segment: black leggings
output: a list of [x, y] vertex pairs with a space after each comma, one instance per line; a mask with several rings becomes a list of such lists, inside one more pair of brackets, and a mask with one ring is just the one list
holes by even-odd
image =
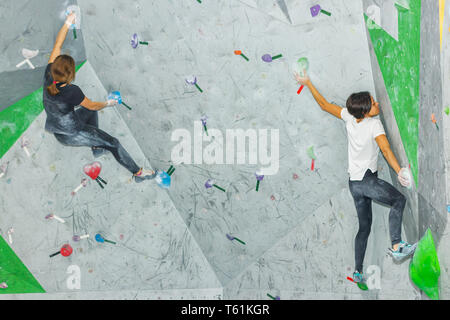
[[84, 128], [74, 135], [67, 135], [54, 133], [57, 140], [64, 145], [71, 146], [78, 146], [97, 147], [109, 150], [120, 164], [129, 170], [133, 174], [137, 173], [140, 169], [125, 149], [123, 148], [118, 139], [111, 136], [98, 128], [98, 115], [97, 111], [90, 110], [83, 107], [81, 107], [75, 111], [81, 121], [84, 125]]
[[373, 173], [368, 168], [362, 181], [353, 181], [349, 180], [350, 191], [353, 197], [359, 221], [359, 229], [355, 239], [355, 269], [363, 273], [363, 262], [367, 245], [367, 241], [371, 230], [372, 218], [372, 199], [392, 207], [389, 214], [389, 228], [392, 246], [401, 241], [401, 235], [402, 215], [406, 202], [406, 198], [397, 189], [387, 182], [378, 178], [377, 172]]

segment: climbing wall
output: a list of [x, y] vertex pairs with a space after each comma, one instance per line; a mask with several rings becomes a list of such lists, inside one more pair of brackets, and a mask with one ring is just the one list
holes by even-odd
[[[103, 190], [93, 181], [73, 197], [69, 193], [81, 182], [83, 165], [94, 161], [89, 149], [64, 147], [43, 130], [45, 115], [41, 113], [21, 136], [31, 140], [30, 158], [16, 140], [6, 151], [0, 162], [10, 162], [8, 173], [0, 182], [1, 204], [0, 226], [3, 238], [8, 239], [7, 230], [14, 226], [12, 249], [46, 292], [45, 298], [150, 298], [267, 299], [267, 293], [286, 299], [416, 299], [420, 292], [409, 282], [408, 263], [396, 265], [385, 253], [390, 244], [388, 228], [388, 208], [373, 203], [373, 225], [365, 260], [366, 272], [381, 279], [371, 290], [362, 291], [345, 278], [353, 273], [354, 237], [358, 229], [356, 213], [348, 188], [346, 135], [343, 122], [321, 111], [306, 88], [300, 94], [292, 75], [294, 62], [301, 57], [309, 58], [309, 73], [314, 84], [328, 100], [343, 107], [350, 93], [367, 90], [378, 97], [377, 78], [372, 69], [371, 48], [361, 1], [331, 0], [321, 2], [322, 12], [313, 17], [311, 13], [312, 1], [190, 1], [79, 1], [82, 17], [78, 40], [88, 60], [77, 73], [77, 83], [91, 100], [105, 100], [108, 92], [119, 90], [129, 109], [122, 105], [100, 112], [100, 128], [117, 137], [140, 165], [167, 170], [171, 165], [175, 168], [169, 190], [160, 189], [154, 182], [137, 185], [131, 182], [128, 172], [117, 164], [110, 154], [102, 157], [102, 177], [109, 182]], [[217, 151], [223, 147], [223, 163], [229, 151], [226, 130], [241, 129], [251, 134], [269, 130], [269, 140], [279, 135], [279, 150], [269, 147], [266, 156], [272, 155], [275, 174], [266, 174], [256, 190], [256, 172], [265, 164], [249, 162], [250, 149], [245, 151], [246, 163], [213, 164], [207, 162], [204, 151], [214, 138]], [[171, 138], [178, 129], [190, 134], [191, 159], [173, 162], [172, 153], [178, 142]], [[81, 270], [81, 288], [71, 290], [67, 284], [68, 268], [75, 265]], [[48, 256], [68, 242], [75, 249], [69, 258]], [[380, 155], [379, 172], [381, 178], [391, 181], [387, 164]], [[113, 242], [100, 244], [93, 238], [97, 232]], [[58, 214], [66, 223], [44, 219], [50, 213]], [[88, 233], [92, 237], [74, 242], [73, 236]], [[262, 60], [264, 54], [280, 57], [269, 63]], [[196, 76], [197, 87], [185, 81], [191, 74]], [[205, 188], [208, 179], [213, 179], [218, 188]], [[199, 120], [206, 115], [208, 136]], [[137, 35], [136, 49], [130, 43], [133, 33]], [[23, 201], [20, 190], [27, 190], [27, 200]], [[50, 50], [54, 40], [42, 41]], [[229, 240], [226, 235], [232, 235], [242, 242]], [[312, 146], [315, 158], [313, 167], [310, 151]], [[53, 37], [59, 26], [51, 26]], [[26, 29], [25, 22], [18, 32]], [[259, 139], [257, 146], [264, 149]]]

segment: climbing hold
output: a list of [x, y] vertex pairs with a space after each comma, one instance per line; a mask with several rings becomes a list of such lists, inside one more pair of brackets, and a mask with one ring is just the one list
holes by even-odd
[[282, 56], [282, 54], [277, 55], [272, 57], [270, 54], [264, 54], [262, 57], [262, 59], [264, 62], [268, 62], [269, 63], [276, 59], [281, 58]]
[[30, 157], [31, 156], [29, 152], [27, 147], [30, 146], [30, 143], [28, 139], [24, 136], [23, 138], [22, 136], [21, 143], [21, 148], [24, 150], [28, 157]]
[[105, 242], [113, 244], [116, 244], [116, 242], [105, 239], [100, 235], [102, 234], [96, 234], [95, 236], [95, 240], [100, 243], [104, 243]]
[[59, 251], [55, 253], [50, 255], [50, 257], [53, 257], [59, 254], [60, 254], [65, 257], [67, 257], [71, 255], [73, 251], [72, 247], [68, 244], [66, 244], [61, 247], [60, 251]]
[[418, 244], [411, 262], [409, 271], [411, 279], [419, 289], [424, 291], [430, 299], [437, 300], [439, 299], [439, 286], [438, 281], [440, 274], [440, 268], [437, 254], [431, 230], [428, 228], [424, 235]]
[[311, 13], [312, 17], [314, 17], [318, 15], [320, 13], [327, 14], [325, 15], [331, 16], [331, 13], [320, 8], [322, 7], [318, 4], [310, 8]]
[[244, 244], [246, 243], [241, 240], [235, 237], [230, 235], [231, 234], [226, 234], [226, 237], [231, 241], [235, 240], [239, 242], [244, 245], [246, 245]]
[[107, 184], [107, 182], [100, 177], [99, 176], [99, 175], [101, 171], [101, 166], [100, 162], [94, 162], [91, 164], [85, 165], [84, 168], [84, 173], [88, 175], [91, 179], [96, 181], [102, 189], [104, 189], [104, 185], [103, 187], [102, 182], [105, 184]]
[[447, 106], [444, 111], [445, 111], [445, 112], [448, 116], [450, 113], [450, 108]]
[[208, 179], [205, 183], [205, 188], [208, 189], [212, 187], [214, 187], [224, 192], [226, 192], [225, 189], [224, 189], [220, 187], [214, 183], [214, 180], [210, 179]]
[[206, 125], [207, 116], [205, 115], [203, 116], [202, 116], [200, 120], [201, 120], [202, 123], [207, 136], [208, 136], [208, 133]]
[[1, 284], [0, 282], [0, 287], [1, 289], [5, 289], [9, 287], [8, 286], [6, 282], [2, 282]]
[[23, 48], [22, 51], [22, 56], [26, 59], [16, 65], [17, 68], [21, 67], [23, 64], [27, 63], [31, 69], [35, 69], [34, 65], [31, 63], [30, 59], [38, 55], [39, 54], [39, 50], [31, 50]]
[[196, 76], [192, 75], [190, 76], [185, 79], [186, 83], [190, 84], [191, 85], [195, 85], [198, 90], [202, 93], [203, 91], [197, 84], [197, 80]]
[[168, 189], [170, 187], [171, 183], [171, 176], [167, 173], [163, 171], [160, 171], [155, 178], [156, 183], [162, 188], [164, 188]]
[[293, 175], [293, 179], [296, 180], [299, 178], [298, 174], [294, 173]]
[[76, 235], [74, 235], [72, 239], [74, 240], [72, 241], [78, 242], [83, 239], [88, 238], [89, 238], [89, 235], [87, 234], [82, 236]]
[[259, 186], [261, 180], [262, 181], [264, 177], [265, 176], [261, 174], [261, 171], [257, 171], [255, 174], [257, 181], [256, 187], [256, 191], [257, 191], [259, 190]]
[[314, 171], [315, 161], [316, 157], [314, 153], [314, 147], [312, 146], [307, 149], [308, 156], [311, 158], [312, 162], [311, 163], [311, 171]]
[[61, 223], [65, 223], [65, 221], [61, 218], [53, 214], [48, 214], [45, 218], [45, 219], [50, 220], [54, 219], [60, 222]]
[[114, 91], [110, 93], [107, 98], [109, 100], [116, 100], [118, 103], [123, 105], [130, 110], [132, 110], [132, 108], [128, 106], [125, 102], [122, 101], [121, 94], [119, 91]]
[[133, 35], [131, 41], [131, 45], [133, 49], [136, 49], [138, 46], [138, 44], [147, 45], [148, 47], [148, 42], [144, 41], [140, 41], [139, 42], [138, 37], [136, 33], [134, 34]]
[[267, 296], [271, 298], [273, 300], [280, 300], [280, 297], [278, 296], [274, 297], [272, 296], [268, 293], [267, 292]]
[[431, 113], [431, 120], [436, 126], [439, 131], [439, 126], [437, 125], [437, 121], [435, 117], [435, 116], [434, 112], [432, 115]]
[[248, 61], [250, 60], [239, 50], [236, 50], [234, 51], [235, 55], [239, 55], [241, 56]]
[[5, 175], [6, 175], [7, 170], [9, 163], [10, 162], [7, 162], [3, 164], [0, 167], [0, 178], [1, 178]]
[[89, 181], [85, 178], [84, 177], [81, 181], [81, 184], [71, 192], [72, 197], [73, 196], [82, 188], [87, 186], [88, 182]]

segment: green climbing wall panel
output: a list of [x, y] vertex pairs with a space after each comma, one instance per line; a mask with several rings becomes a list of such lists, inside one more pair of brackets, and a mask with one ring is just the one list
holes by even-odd
[[429, 228], [423, 237], [419, 242], [410, 265], [410, 277], [417, 287], [425, 292], [432, 300], [439, 300], [439, 288], [438, 281], [440, 274], [440, 268], [437, 254], [431, 230]]
[[[43, 87], [37, 90], [0, 112], [0, 159], [4, 155], [26, 130], [29, 126], [43, 110], [42, 96], [43, 92]], [[85, 62], [83, 62], [76, 67], [77, 72]]]
[[8, 288], [0, 289], [0, 294], [36, 293], [45, 293], [45, 291], [42, 287], [12, 250], [4, 239], [0, 235], [0, 283], [5, 282], [8, 286]]
[[[381, 28], [369, 28], [369, 33], [382, 74], [405, 150], [410, 163], [415, 182], [418, 183], [418, 151], [419, 129], [419, 104], [420, 98], [419, 94], [420, 52], [420, 32], [421, 0], [409, 0], [409, 9], [396, 5], [398, 12], [398, 41], [389, 35], [386, 31]], [[366, 24], [369, 18], [365, 15]]]

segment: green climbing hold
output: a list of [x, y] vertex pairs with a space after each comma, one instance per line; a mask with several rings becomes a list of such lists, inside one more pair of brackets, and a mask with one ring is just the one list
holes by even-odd
[[422, 290], [433, 300], [439, 300], [439, 288], [438, 281], [440, 274], [440, 268], [438, 258], [435, 247], [432, 234], [430, 229], [428, 229], [425, 234], [419, 242], [410, 265], [410, 275], [411, 279], [418, 288]]
[[368, 290], [368, 287], [366, 283], [362, 282], [358, 283], [357, 282], [357, 286], [360, 287], [358, 288], [365, 291]]
[[445, 112], [448, 116], [450, 113], [450, 108], [448, 107], [445, 108]]
[[314, 153], [314, 147], [312, 146], [308, 148], [307, 151], [308, 156], [312, 159], [316, 159], [316, 157]]

